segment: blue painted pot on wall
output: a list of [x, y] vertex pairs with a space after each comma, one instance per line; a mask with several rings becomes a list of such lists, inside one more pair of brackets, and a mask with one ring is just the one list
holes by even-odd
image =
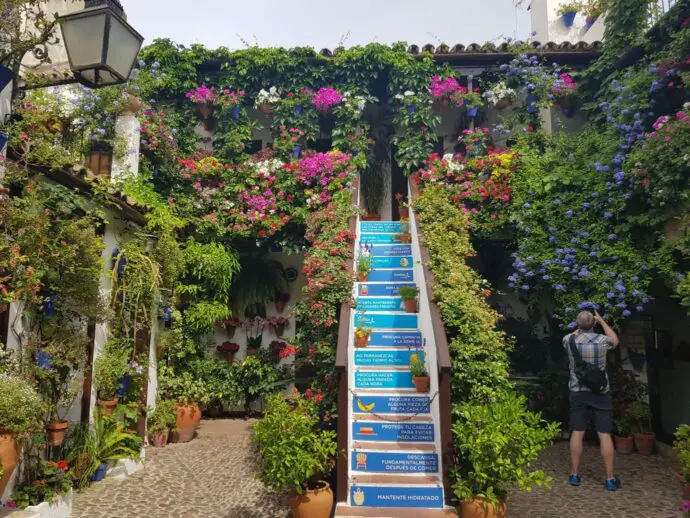
[[298, 116], [302, 115], [304, 111], [304, 107], [301, 105], [297, 105], [294, 107], [295, 113]]
[[302, 145], [298, 144], [294, 146], [293, 153], [293, 157], [298, 158], [300, 157], [302, 149]]
[[585, 23], [586, 30], [589, 30], [591, 28], [598, 18], [596, 17], [591, 16], [587, 16], [586, 21], [586, 25]]
[[38, 349], [36, 353], [36, 364], [40, 367], [48, 370], [52, 370], [51, 360], [53, 356], [49, 354], [39, 349]]
[[575, 12], [567, 12], [569, 13], [564, 13], [562, 16], [565, 27], [570, 27], [573, 25], [575, 17], [577, 13]]
[[126, 393], [129, 386], [131, 382], [131, 377], [128, 373], [118, 380], [118, 387], [116, 391], [117, 396], [122, 396]]
[[[121, 275], [124, 273], [125, 268], [127, 261], [124, 254], [120, 257], [120, 252], [118, 248], [114, 248], [111, 259], [112, 268], [115, 268], [117, 262], [117, 273]], [[119, 262], [117, 261], [119, 256]]]
[[233, 119], [239, 119], [239, 118], [241, 114], [241, 107], [239, 106], [234, 106], [231, 110], [230, 114]]
[[468, 107], [467, 109], [467, 113], [469, 117], [473, 118], [476, 117], [476, 116], [478, 112], [478, 108], [476, 107]]
[[42, 312], [46, 317], [51, 317], [55, 315], [55, 303], [57, 295], [48, 290], [42, 290], [39, 294], [43, 300], [42, 305]]
[[92, 475], [91, 477], [91, 481], [96, 482], [103, 480], [105, 477], [108, 466], [107, 464], [103, 463], [102, 463]]
[[416, 106], [412, 105], [411, 105], [407, 107], [407, 112], [408, 114], [412, 114], [416, 112]]
[[533, 95], [528, 95], [526, 99], [527, 109], [529, 113], [535, 113], [538, 111], [538, 107], [535, 103], [538, 101], [538, 97]]

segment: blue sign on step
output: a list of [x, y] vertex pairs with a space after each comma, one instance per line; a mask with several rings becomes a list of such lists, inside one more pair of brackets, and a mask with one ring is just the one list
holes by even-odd
[[358, 297], [356, 300], [356, 309], [359, 311], [400, 311], [404, 310], [401, 297]]
[[402, 256], [398, 257], [388, 256], [372, 256], [372, 269], [381, 268], [413, 268], [413, 260], [412, 256]]
[[355, 350], [355, 365], [372, 366], [409, 366], [412, 355], [415, 355], [419, 360], [424, 361], [424, 355], [423, 351], [409, 350], [402, 349], [389, 351], [390, 350], [362, 349]]
[[355, 388], [364, 389], [388, 389], [415, 388], [410, 371], [357, 371], [355, 374]]
[[351, 469], [354, 471], [384, 473], [438, 473], [438, 455], [435, 453], [404, 453], [372, 452], [356, 450], [351, 453]]
[[416, 329], [418, 326], [418, 318], [417, 314], [379, 314], [357, 313], [355, 316], [355, 323], [356, 327], [394, 329]]
[[403, 244], [387, 245], [384, 244], [380, 245], [374, 245], [371, 251], [371, 256], [389, 256], [393, 257], [408, 256], [412, 256], [412, 249], [410, 244]]
[[409, 332], [402, 331], [398, 332], [384, 331], [373, 331], [370, 337], [368, 347], [403, 347], [420, 348], [423, 344], [422, 334], [419, 332]]
[[402, 230], [402, 225], [400, 222], [384, 221], [379, 221], [377, 222], [372, 221], [368, 222], [360, 222], [360, 233], [400, 233]]
[[388, 270], [376, 269], [368, 273], [368, 282], [412, 282], [414, 279], [413, 269], [398, 269]]
[[361, 486], [353, 485], [350, 490], [350, 504], [354, 506], [381, 507], [435, 508], [440, 509], [444, 508], [443, 497], [443, 491], [441, 487], [433, 486]]
[[434, 427], [433, 423], [411, 423], [407, 422], [399, 423], [373, 422], [353, 422], [353, 440], [378, 441], [382, 441], [393, 442], [397, 441], [406, 442], [434, 442]]
[[375, 412], [381, 414], [426, 414], [430, 413], [430, 397], [425, 395], [417, 396], [363, 396], [353, 396], [353, 411], [357, 413], [368, 413]]
[[376, 284], [363, 284], [365, 283], [359, 285], [359, 296], [373, 296], [377, 297], [384, 296], [397, 296], [400, 288], [406, 286], [411, 287], [415, 287], [415, 283], [398, 283]]
[[397, 234], [391, 233], [362, 233], [359, 237], [360, 244], [364, 245], [365, 244], [392, 244], [397, 242], [398, 238]]

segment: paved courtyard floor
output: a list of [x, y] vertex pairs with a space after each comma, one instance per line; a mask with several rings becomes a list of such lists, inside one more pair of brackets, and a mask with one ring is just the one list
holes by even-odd
[[[197, 438], [190, 443], [168, 445], [165, 449], [148, 448], [145, 469], [124, 480], [106, 480], [75, 496], [73, 518], [286, 518], [288, 514], [286, 497], [266, 491], [255, 477], [255, 460], [252, 444], [252, 420], [216, 420], [202, 422]], [[680, 490], [668, 462], [659, 456], [645, 457], [636, 454], [617, 458], [617, 470], [624, 488], [616, 493], [605, 492], [602, 485], [603, 467], [596, 446], [587, 445], [582, 464], [583, 485], [577, 489], [567, 485], [568, 465], [568, 442], [559, 442], [541, 455], [540, 466], [555, 478], [551, 489], [537, 489], [530, 493], [511, 493], [509, 500], [509, 518], [680, 518], [677, 508], [680, 502]]]

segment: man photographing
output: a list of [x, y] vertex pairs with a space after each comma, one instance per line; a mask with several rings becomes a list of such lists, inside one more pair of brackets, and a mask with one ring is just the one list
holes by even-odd
[[[570, 400], [570, 423], [572, 430], [570, 441], [571, 469], [569, 484], [573, 486], [580, 486], [579, 466], [583, 448], [583, 441], [587, 423], [587, 410], [592, 409], [595, 415], [595, 422], [606, 472], [605, 488], [611, 492], [620, 488], [620, 481], [614, 476], [614, 449], [612, 437], [613, 425], [613, 409], [608, 376], [606, 372], [607, 352], [617, 347], [619, 340], [617, 335], [613, 330], [601, 317], [598, 312], [581, 311], [576, 318], [577, 330], [573, 333], [566, 335], [563, 340], [563, 344], [568, 354], [570, 374], [569, 382]], [[601, 324], [604, 334], [594, 333], [595, 323]]]

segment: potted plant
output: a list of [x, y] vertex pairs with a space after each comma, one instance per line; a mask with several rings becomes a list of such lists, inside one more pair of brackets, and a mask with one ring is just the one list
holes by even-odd
[[682, 497], [686, 500], [690, 500], [690, 425], [684, 424], [677, 427], [675, 434], [674, 447], [678, 454], [678, 459], [680, 464], [681, 470], [678, 476], [682, 489]]
[[263, 331], [266, 324], [266, 320], [260, 316], [256, 316], [251, 318], [245, 322], [246, 339], [247, 349], [247, 355], [251, 356], [256, 354], [262, 345], [263, 335]]
[[429, 374], [426, 368], [425, 362], [421, 360], [418, 353], [415, 353], [410, 356], [410, 362], [409, 364], [415, 386], [418, 393], [428, 393], [430, 389], [430, 379]]
[[355, 347], [362, 348], [366, 347], [370, 339], [372, 331], [370, 328], [357, 327], [355, 334]]
[[170, 399], [176, 401], [176, 432], [174, 436], [175, 442], [189, 442], [194, 436], [195, 431], [201, 419], [201, 409], [199, 404], [206, 404], [210, 399], [210, 392], [205, 382], [193, 373], [188, 370], [179, 373], [169, 366], [163, 365], [159, 367], [159, 394], [165, 399]]
[[214, 88], [210, 88], [203, 84], [202, 85], [187, 92], [185, 96], [193, 102], [197, 106], [198, 112], [202, 119], [206, 121], [211, 117], [219, 97], [217, 93], [215, 93]]
[[226, 356], [231, 364], [234, 360], [235, 355], [239, 350], [241, 346], [237, 343], [226, 341], [219, 346], [215, 349], [222, 355]]
[[539, 414], [527, 410], [525, 398], [510, 391], [500, 391], [490, 406], [483, 402], [469, 402], [455, 405], [452, 410], [455, 418], [452, 428], [454, 452], [460, 461], [451, 471], [451, 476], [455, 481], [451, 487], [460, 504], [462, 518], [505, 518], [507, 514], [506, 498], [508, 487], [519, 487], [523, 490], [528, 490], [535, 486], [544, 486], [550, 484], [550, 478], [543, 471], [531, 469], [533, 462], [537, 460], [539, 451], [551, 445], [558, 431], [558, 424], [545, 422]]
[[415, 286], [403, 286], [399, 288], [398, 292], [403, 301], [404, 308], [407, 313], [418, 313], [418, 302], [417, 297], [420, 290]]
[[289, 328], [290, 322], [289, 318], [278, 316], [276, 317], [272, 317], [267, 320], [267, 322], [273, 329], [277, 337], [281, 337], [283, 336], [285, 329]]
[[176, 430], [177, 412], [177, 403], [173, 400], [159, 400], [155, 409], [147, 412], [147, 433], [155, 447], [161, 448], [167, 444], [169, 433]]
[[557, 15], [562, 16], [563, 22], [566, 27], [572, 27], [575, 17], [578, 12], [582, 10], [583, 4], [581, 0], [570, 0], [561, 3], [557, 11]]
[[359, 256], [357, 262], [356, 270], [357, 282], [367, 282], [369, 273], [372, 269], [372, 260], [370, 256]]
[[337, 448], [335, 431], [322, 429], [314, 401], [307, 401], [305, 397], [299, 394], [291, 395], [288, 400], [283, 394], [275, 394], [268, 399], [264, 418], [254, 425], [256, 443], [259, 455], [259, 478], [266, 487], [275, 491], [290, 491], [290, 506], [293, 518], [329, 518], [333, 506], [333, 494], [328, 483], [323, 480], [335, 464]]
[[3, 474], [0, 480], [0, 494], [1, 496], [12, 475], [19, 456], [18, 437], [38, 429], [40, 420], [45, 408], [41, 397], [28, 381], [22, 378], [6, 375], [0, 375], [0, 464], [3, 468]]
[[237, 328], [241, 326], [242, 324], [241, 320], [237, 318], [230, 318], [224, 320], [224, 325], [226, 332], [228, 338], [233, 338], [235, 334]]
[[30, 506], [38, 506], [45, 502], [53, 504], [59, 496], [69, 493], [72, 488], [72, 474], [69, 469], [69, 465], [64, 459], [57, 462], [46, 460], [38, 460], [35, 466], [31, 466], [31, 475], [30, 479], [18, 485], [10, 497], [16, 508], [26, 509]]
[[508, 87], [505, 82], [502, 81], [497, 83], [483, 93], [482, 97], [487, 101], [488, 105], [494, 107], [499, 110], [502, 110], [509, 106], [511, 102], [515, 100], [517, 93], [514, 89]]
[[625, 411], [614, 420], [616, 431], [615, 439], [616, 452], [620, 454], [631, 454], [634, 450], [634, 442], [631, 434], [632, 426], [632, 420], [629, 412]]
[[636, 425], [636, 432], [633, 434], [635, 445], [639, 453], [646, 455], [652, 455], [655, 445], [655, 435], [652, 431], [651, 420], [651, 412], [648, 404], [640, 401], [631, 404], [630, 411], [631, 417]]
[[599, 17], [601, 17], [607, 8], [607, 2], [610, 0], [591, 0], [585, 5], [586, 25], [585, 24], [586, 30], [589, 30]]
[[409, 220], [409, 208], [406, 202], [405, 197], [401, 192], [395, 194], [395, 199], [397, 203], [399, 216], [399, 220]]
[[274, 300], [277, 313], [282, 314], [284, 310], [287, 303], [290, 299], [290, 294], [286, 292], [282, 293], [279, 293]]
[[261, 110], [266, 116], [271, 116], [274, 111], [274, 105], [280, 102], [281, 99], [279, 90], [274, 86], [268, 89], [268, 91], [263, 89], [260, 90], [255, 100], [255, 106]]
[[273, 340], [269, 345], [269, 347], [271, 351], [275, 356], [280, 355], [280, 354], [287, 346], [286, 342], [278, 340]]
[[401, 219], [401, 231], [399, 235], [398, 233], [397, 239], [400, 243], [404, 244], [408, 244], [412, 242], [412, 237], [410, 233], [409, 222]]
[[575, 92], [577, 88], [577, 84], [568, 73], [562, 72], [557, 80], [555, 78], [551, 91], [562, 111], [567, 118], [573, 116], [577, 108], [577, 99]]
[[108, 341], [102, 354], [95, 359], [93, 370], [93, 380], [98, 396], [98, 405], [106, 415], [111, 415], [118, 404], [118, 393], [120, 381], [129, 371], [128, 363], [129, 353], [121, 344], [115, 341]]

